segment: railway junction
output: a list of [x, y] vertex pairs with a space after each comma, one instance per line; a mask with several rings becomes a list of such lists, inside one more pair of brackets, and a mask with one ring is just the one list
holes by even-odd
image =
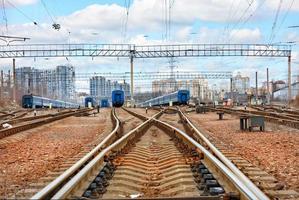
[[[0, 55], [1, 66], [0, 79], [0, 199], [30, 199], [34, 200], [63, 199], [104, 199], [109, 200], [128, 199], [175, 200], [299, 200], [299, 111], [298, 40], [297, 23], [299, 4], [293, 0], [267, 1], [239, 0], [237, 6], [234, 0], [221, 1], [129, 0], [121, 1], [105, 0], [96, 2], [85, 0], [66, 5], [50, 0], [29, 1], [3, 0], [1, 16]], [[54, 17], [53, 10], [62, 16]], [[14, 36], [9, 33], [19, 33], [24, 35]]]
[[[6, 119], [16, 130], [6, 133], [7, 129], [1, 130], [1, 167], [2, 171], [0, 192], [3, 198], [61, 199], [68, 198], [111, 199], [128, 198], [157, 198], [162, 199], [175, 198], [207, 199], [298, 199], [298, 120], [290, 119], [294, 125], [283, 125], [280, 120], [275, 120], [275, 113], [272, 108], [271, 121], [265, 120], [265, 128], [263, 132], [258, 131], [240, 130], [239, 115], [244, 112], [244, 108], [234, 109], [206, 107], [206, 113], [197, 113], [195, 107], [185, 106], [164, 107], [138, 108], [102, 108], [99, 113], [84, 108], [77, 110], [44, 110], [42, 115], [30, 116], [32, 111], [19, 110], [18, 119]], [[249, 107], [249, 112], [262, 112], [260, 107]], [[286, 116], [292, 112], [292, 117], [296, 117], [297, 111], [285, 110]], [[221, 110], [225, 113], [222, 120], [219, 120], [217, 112]], [[267, 117], [270, 112], [263, 111], [260, 115]]]
[[[23, 199], [127, 199], [135, 198], [154, 199], [299, 199], [298, 157], [299, 111], [294, 108], [264, 105], [259, 106], [235, 107], [212, 104], [199, 104], [190, 102], [190, 90], [181, 90], [153, 98], [140, 103], [134, 101], [134, 69], [133, 60], [139, 58], [175, 57], [226, 56], [243, 56], [284, 57], [288, 58], [289, 79], [291, 75], [291, 49], [285, 45], [272, 46], [256, 45], [168, 45], [164, 46], [84, 45], [70, 45], [66, 49], [64, 45], [16, 46], [2, 47], [2, 57], [15, 57], [84, 56], [128, 57], [130, 61], [131, 98], [128, 105], [124, 90], [112, 90], [110, 99], [99, 100], [93, 97], [85, 97], [84, 105], [37, 96], [32, 94], [23, 96], [20, 110], [3, 111], [1, 118], [3, 127], [0, 131], [1, 169], [0, 195], [4, 198]], [[288, 99], [292, 92], [288, 89]], [[18, 89], [14, 83], [14, 92]]]

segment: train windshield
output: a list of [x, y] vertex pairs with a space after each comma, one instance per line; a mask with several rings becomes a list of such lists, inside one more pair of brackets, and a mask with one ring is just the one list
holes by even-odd
[[24, 96], [23, 99], [23, 107], [31, 107], [33, 103], [33, 98], [30, 96]]
[[115, 93], [115, 94], [114, 98], [115, 96], [115, 101], [121, 101], [122, 99], [122, 95], [119, 93]]
[[187, 94], [182, 94], [181, 97], [182, 101], [187, 101]]
[[181, 95], [181, 101], [188, 101], [188, 94], [185, 92], [181, 92], [180, 97]]

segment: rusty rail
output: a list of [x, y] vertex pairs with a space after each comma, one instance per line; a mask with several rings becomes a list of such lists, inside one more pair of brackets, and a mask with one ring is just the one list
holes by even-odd
[[62, 187], [65, 182], [75, 175], [78, 170], [85, 166], [104, 149], [113, 142], [117, 138], [117, 134], [120, 130], [121, 126], [121, 123], [119, 119], [116, 114], [114, 107], [111, 111], [111, 117], [113, 124], [114, 127], [112, 131], [107, 137], [87, 154], [83, 157], [77, 162], [63, 173], [51, 182], [45, 187], [33, 196], [31, 199], [47, 199], [51, 198], [54, 194], [55, 191]]
[[[217, 173], [221, 173], [232, 186], [240, 195], [240, 199], [268, 200], [268, 196], [263, 196], [250, 186], [227, 166], [204, 147], [186, 133], [164, 122], [157, 119], [164, 113], [161, 111], [150, 118], [144, 116], [136, 113], [126, 109], [124, 109], [131, 114], [145, 121], [137, 127], [132, 130], [110, 145], [93, 155], [90, 161], [83, 166], [78, 164], [75, 170], [70, 170], [75, 174], [57, 191], [53, 190], [54, 186], [62, 183], [64, 181], [59, 181], [55, 180], [40, 192], [33, 196], [32, 199], [43, 199], [47, 198], [56, 199], [64, 199], [73, 197], [84, 193], [90, 182], [104, 166], [106, 158], [114, 152], [119, 152], [134, 141], [135, 138], [139, 136], [152, 125], [154, 124], [161, 127], [176, 135], [188, 144], [194, 147], [203, 154], [205, 160], [216, 168]], [[51, 192], [55, 191], [54, 195], [49, 197], [49, 190], [51, 184]], [[74, 172], [81, 168], [77, 173]]]
[[[75, 193], [77, 191], [83, 191], [88, 185], [84, 183], [91, 177], [94, 177], [95, 173], [100, 170], [103, 166], [104, 162], [104, 157], [106, 156], [113, 151], [116, 151], [123, 148], [129, 141], [132, 138], [143, 130], [148, 127], [154, 118], [160, 116], [163, 112], [159, 112], [152, 117], [141, 124], [126, 134], [109, 146], [101, 151], [98, 155], [94, 158], [71, 179], [51, 198], [54, 199], [65, 199], [69, 197]], [[35, 196], [31, 199], [36, 199]]]
[[197, 141], [198, 139], [204, 142], [211, 151], [214, 154], [218, 157], [220, 161], [224, 164], [249, 188], [258, 198], [259, 199], [269, 199], [257, 186], [238, 169], [235, 165], [218, 150], [204, 135], [204, 134], [199, 131], [188, 118], [179, 108], [179, 114], [181, 118], [190, 128], [193, 133], [197, 136]]
[[[82, 113], [89, 111], [88, 109], [82, 109], [80, 110], [72, 111], [69, 113], [62, 113], [55, 115], [54, 115], [45, 116], [50, 118], [38, 120], [31, 123], [21, 125], [10, 128], [0, 130], [0, 139], [17, 133], [23, 131], [37, 127], [41, 125], [42, 125], [58, 120], [74, 115]], [[17, 119], [13, 121], [21, 120], [22, 119]], [[28, 120], [32, 120], [31, 116]], [[44, 118], [44, 116], [39, 116], [42, 118]], [[25, 121], [28, 119], [24, 119]]]
[[265, 120], [266, 121], [282, 125], [285, 125], [290, 127], [299, 129], [299, 121], [297, 118], [284, 116], [280, 115], [281, 116], [274, 116], [266, 112], [256, 111], [251, 111], [237, 110], [226, 108], [209, 108], [209, 109], [217, 111], [221, 111], [226, 113], [240, 115], [259, 115], [264, 116]]

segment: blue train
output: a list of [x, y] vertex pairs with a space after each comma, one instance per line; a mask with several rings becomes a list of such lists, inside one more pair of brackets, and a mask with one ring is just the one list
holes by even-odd
[[137, 106], [142, 107], [156, 106], [161, 105], [168, 105], [171, 100], [173, 104], [182, 105], [187, 105], [190, 99], [190, 94], [189, 90], [178, 90], [176, 92], [161, 96], [148, 100], [142, 103], [137, 104]]
[[96, 101], [94, 97], [88, 96], [90, 97], [85, 97], [84, 103], [85, 107], [89, 107], [89, 103], [91, 107], [93, 107], [98, 106], [96, 105]]
[[23, 95], [22, 100], [22, 107], [25, 108], [41, 108], [46, 107], [50, 108], [50, 104], [52, 108], [78, 108], [80, 105], [76, 103], [72, 103], [64, 101], [59, 100], [55, 100], [43, 97], [31, 95]]
[[102, 108], [111, 106], [109, 104], [109, 103], [108, 99], [101, 99], [100, 104], [100, 105]]
[[113, 90], [112, 93], [112, 106], [115, 107], [119, 107], [123, 106], [125, 100], [124, 91], [120, 90]]

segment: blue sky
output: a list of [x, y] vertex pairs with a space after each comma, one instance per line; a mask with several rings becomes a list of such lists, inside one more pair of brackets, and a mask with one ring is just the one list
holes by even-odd
[[[27, 43], [123, 43], [146, 44], [181, 43], [278, 43], [295, 41], [293, 48], [292, 73], [298, 75], [299, 57], [299, 28], [288, 28], [288, 26], [299, 25], [299, 0], [284, 0], [278, 13], [279, 0], [179, 0], [116, 0], [43, 0], [44, 4], [39, 0], [6, 0], [5, 9], [1, 8], [1, 33], [11, 35], [22, 36], [31, 38]], [[251, 58], [237, 57], [231, 58], [223, 57], [221, 58], [186, 58], [177, 59], [177, 70], [186, 71], [213, 71], [218, 70], [231, 71], [235, 74], [239, 71], [244, 75], [249, 76], [254, 84], [254, 74], [257, 70], [261, 75], [260, 82], [264, 81], [266, 68], [270, 67], [270, 79], [287, 79], [287, 59]], [[70, 58], [68, 62], [65, 58], [47, 59], [37, 58], [39, 59], [18, 59], [17, 64], [24, 66], [33, 66], [37, 68], [43, 68], [54, 67], [59, 64], [64, 64], [69, 62], [76, 67], [77, 72], [124, 72], [129, 71], [129, 63], [127, 59], [87, 58]], [[136, 71], [168, 71], [167, 65], [167, 59], [151, 59], [150, 61], [136, 60]], [[165, 1], [168, 7], [171, 3], [170, 14], [170, 35], [165, 39], [166, 30], [165, 21]], [[61, 25], [61, 29], [57, 31], [51, 28], [53, 21]], [[4, 70], [10, 65], [11, 61], [7, 59], [0, 66]], [[130, 3], [128, 16], [126, 16], [126, 9], [124, 5]], [[275, 34], [274, 40], [270, 40], [270, 34]], [[38, 22], [37, 27], [32, 21]], [[272, 33], [272, 26], [276, 25]], [[274, 22], [277, 14], [276, 24]]]

